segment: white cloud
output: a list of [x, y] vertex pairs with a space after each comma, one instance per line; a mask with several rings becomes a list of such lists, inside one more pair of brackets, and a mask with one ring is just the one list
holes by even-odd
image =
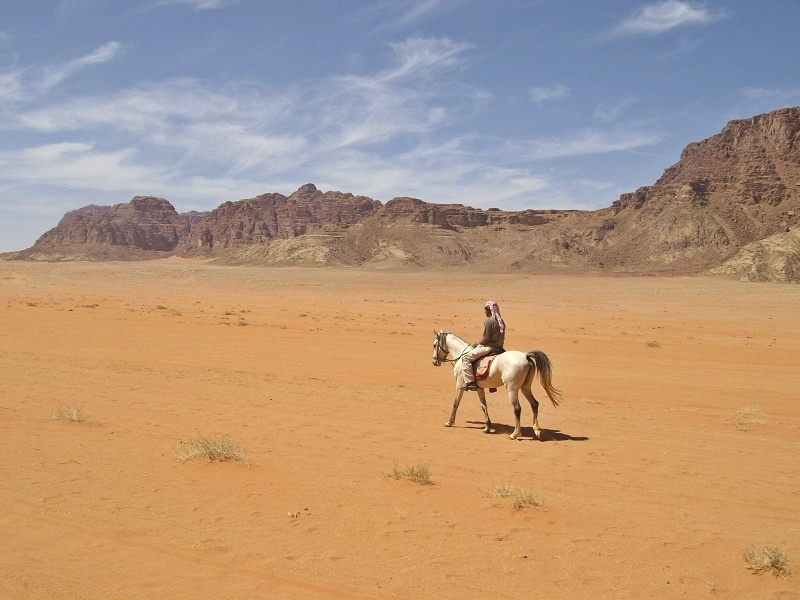
[[800, 87], [779, 87], [775, 88], [745, 87], [740, 90], [740, 99], [728, 112], [725, 116], [726, 120], [748, 118], [755, 114], [765, 113], [784, 107], [792, 107], [800, 105]]
[[437, 12], [453, 11], [468, 0], [376, 0], [368, 3], [361, 3], [365, 5], [354, 12], [355, 18], [364, 19], [376, 24], [371, 33], [376, 34], [390, 30], [404, 29]]
[[[16, 109], [0, 116], [2, 128], [32, 135], [38, 144], [0, 152], [0, 179], [18, 187], [46, 186], [64, 198], [108, 198], [107, 203], [123, 202], [136, 193], [167, 197], [181, 210], [214, 208], [224, 201], [248, 197], [269, 191], [288, 193], [310, 180], [323, 189], [351, 191], [386, 201], [399, 194], [416, 196], [428, 201], [524, 208], [576, 207], [565, 187], [536, 172], [535, 162], [552, 158], [619, 151], [658, 142], [659, 135], [617, 129], [584, 131], [559, 139], [525, 139], [510, 144], [472, 132], [456, 134], [449, 128], [479, 114], [491, 97], [487, 92], [464, 85], [457, 76], [470, 45], [442, 38], [413, 38], [391, 45], [393, 61], [370, 75], [329, 77], [314, 84], [275, 91], [263, 84], [223, 85], [185, 78], [143, 83], [113, 92], [53, 99], [41, 88]], [[73, 73], [77, 69], [113, 58], [120, 49], [107, 45], [52, 72]], [[538, 89], [542, 101], [569, 95], [567, 87], [557, 85]], [[0, 89], [17, 95], [19, 77], [8, 73], [5, 85], [0, 77]]]
[[569, 136], [558, 138], [512, 142], [508, 144], [509, 149], [528, 160], [535, 161], [593, 154], [598, 154], [628, 150], [644, 146], [649, 146], [659, 143], [662, 138], [661, 134], [638, 131], [616, 130], [585, 130]]
[[34, 182], [38, 185], [52, 185], [75, 189], [83, 188], [116, 191], [120, 189], [132, 190], [148, 188], [163, 181], [165, 173], [153, 168], [135, 164], [132, 160], [134, 153], [128, 149], [122, 149], [111, 152], [96, 151], [91, 144], [63, 142], [40, 146], [24, 148], [11, 152], [0, 152], [0, 178], [10, 182]]
[[593, 118], [604, 123], [611, 123], [617, 121], [623, 113], [635, 103], [635, 100], [628, 98], [630, 99], [624, 99], [614, 104], [604, 104], [596, 107], [593, 113]]
[[744, 87], [741, 92], [744, 99], [750, 101], [754, 101], [769, 100], [778, 105], [785, 104], [786, 106], [795, 105], [800, 99], [800, 88], [772, 88]]
[[121, 44], [113, 41], [105, 44], [97, 48], [92, 52], [84, 56], [55, 67], [45, 69], [44, 74], [39, 84], [43, 88], [48, 89], [53, 87], [73, 75], [73, 74], [87, 66], [104, 63], [110, 61], [117, 55], [121, 48]]
[[554, 84], [556, 85], [533, 87], [529, 90], [531, 101], [536, 104], [548, 101], [562, 99], [570, 96], [570, 91], [567, 86], [560, 84]]
[[402, 42], [391, 44], [399, 63], [397, 67], [384, 73], [380, 78], [381, 81], [389, 81], [411, 76], [418, 77], [435, 70], [449, 69], [461, 63], [461, 54], [472, 46], [462, 42], [455, 42], [447, 38], [410, 38]]
[[461, 63], [461, 55], [469, 46], [446, 39], [411, 39], [391, 45], [395, 61], [392, 66], [371, 76], [331, 77], [305, 89], [271, 93], [263, 86], [211, 88], [198, 81], [185, 78], [145, 84], [104, 96], [83, 97], [19, 113], [17, 126], [51, 134], [105, 130], [138, 136], [139, 144], [183, 150], [187, 159], [227, 163], [231, 173], [241, 173], [266, 162], [275, 171], [305, 163], [316, 155], [347, 147], [380, 144], [408, 135], [421, 136], [439, 127], [450, 118], [448, 102], [485, 102], [484, 95], [461, 86], [447, 86], [444, 74]]
[[196, 10], [212, 10], [224, 8], [237, 4], [239, 0], [158, 0], [152, 4], [153, 7], [182, 4], [187, 5]]
[[322, 145], [321, 152], [359, 145], [368, 145], [382, 143], [408, 135], [421, 136], [431, 132], [447, 122], [451, 115], [453, 103], [484, 101], [481, 94], [463, 86], [448, 83], [446, 73], [462, 63], [461, 54], [470, 46], [446, 39], [426, 38], [411, 38], [403, 42], [391, 45], [395, 58], [395, 66], [371, 76], [351, 76], [331, 78], [312, 91], [303, 109], [309, 116], [314, 115], [314, 127], [308, 132], [318, 138]]
[[397, 2], [398, 7], [403, 11], [401, 15], [396, 21], [396, 25], [401, 26], [405, 26], [420, 19], [436, 9], [446, 3], [444, 0], [410, 0], [412, 1]]
[[682, 26], [704, 24], [716, 21], [725, 17], [725, 13], [721, 11], [714, 11], [703, 5], [699, 5], [680, 0], [664, 0], [664, 1], [642, 7], [624, 21], [613, 31], [617, 34], [622, 35], [647, 34], [658, 34]]
[[21, 71], [11, 71], [13, 72], [0, 73], [0, 101], [15, 101], [21, 99], [24, 90], [21, 79], [22, 73]]

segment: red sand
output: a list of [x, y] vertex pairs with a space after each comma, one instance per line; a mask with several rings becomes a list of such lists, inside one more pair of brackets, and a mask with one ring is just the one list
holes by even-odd
[[[459, 271], [399, 271], [227, 268], [175, 261], [162, 263], [52, 264], [0, 263], [0, 420], [3, 460], [0, 464], [0, 598], [50, 599], [347, 598], [800, 598], [800, 579], [751, 574], [741, 554], [750, 547], [772, 546], [800, 557], [800, 287], [695, 278], [633, 278], [477, 276]], [[566, 400], [555, 409], [535, 384], [545, 441], [531, 440], [531, 411], [523, 400], [523, 441], [508, 440], [514, 417], [503, 389], [487, 397], [496, 434], [484, 435], [476, 393], [465, 395], [454, 428], [442, 427], [451, 410], [454, 382], [450, 368], [431, 366], [433, 329], [445, 328], [470, 340], [479, 334], [484, 299], [497, 299], [508, 324], [507, 348], [546, 351]], [[230, 462], [180, 462], [175, 455], [192, 438], [225, 435], [247, 451], [251, 466]], [[510, 499], [489, 497], [500, 483], [534, 494], [542, 504], [515, 510]], [[431, 486], [383, 476], [399, 467], [429, 466]], [[80, 424], [51, 418], [58, 407], [78, 407], [87, 419]], [[762, 422], [743, 432], [732, 421], [744, 409], [754, 409]]]

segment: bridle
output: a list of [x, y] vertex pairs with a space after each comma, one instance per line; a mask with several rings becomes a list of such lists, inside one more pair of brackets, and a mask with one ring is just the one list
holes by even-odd
[[441, 356], [442, 351], [443, 339], [447, 334], [443, 331], [439, 332], [434, 332], [436, 336], [434, 346], [434, 352], [433, 365], [438, 367], [443, 362], [451, 362], [446, 358], [447, 353], [446, 351], [444, 357]]
[[[434, 331], [436, 338], [434, 345], [435, 354], [433, 361], [434, 366], [440, 366], [442, 362], [455, 363], [461, 359], [472, 347], [472, 346], [467, 345], [461, 354], [461, 355], [454, 359], [450, 359], [446, 358], [449, 352], [446, 347], [443, 349], [444, 340], [449, 333], [442, 331], [438, 333]], [[444, 352], [444, 358], [440, 355]]]

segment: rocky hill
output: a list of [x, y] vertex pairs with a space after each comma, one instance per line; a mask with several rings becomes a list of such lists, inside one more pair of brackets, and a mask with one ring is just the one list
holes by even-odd
[[172, 255], [212, 258], [224, 264], [293, 265], [454, 266], [534, 272], [567, 271], [643, 274], [685, 274], [710, 273], [760, 281], [800, 281], [800, 106], [729, 123], [719, 134], [685, 148], [678, 163], [668, 168], [656, 183], [624, 195], [607, 208], [595, 211], [531, 210], [512, 212], [495, 209], [482, 210], [459, 204], [434, 204], [411, 198], [396, 198], [384, 204], [370, 198], [332, 191], [322, 192], [309, 183], [288, 197], [273, 193], [225, 204], [207, 213], [178, 214], [168, 200], [136, 196], [130, 203], [107, 207], [88, 206], [66, 214], [57, 227], [41, 236], [32, 247], [12, 257], [21, 260], [132, 260]]

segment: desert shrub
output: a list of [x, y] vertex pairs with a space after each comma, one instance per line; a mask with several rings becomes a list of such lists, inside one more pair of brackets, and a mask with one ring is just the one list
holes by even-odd
[[754, 547], [752, 547], [743, 553], [743, 557], [748, 566], [754, 573], [771, 572], [777, 577], [786, 578], [790, 572], [788, 565], [790, 558], [787, 554], [777, 548], [771, 547], [765, 547], [760, 554]]
[[525, 490], [521, 490], [510, 484], [499, 484], [490, 492], [484, 493], [484, 497], [495, 498], [508, 498], [512, 499], [512, 508], [519, 510], [527, 506], [532, 506], [539, 507], [542, 503], [532, 492]]
[[217, 461], [231, 461], [249, 465], [249, 461], [244, 450], [235, 443], [229, 436], [213, 437], [200, 436], [183, 443], [181, 448], [176, 452], [179, 460], [183, 462], [200, 459], [210, 462]]
[[404, 469], [400, 469], [396, 461], [391, 472], [382, 474], [384, 478], [390, 478], [398, 480], [404, 478], [409, 479], [423, 485], [431, 484], [430, 471], [428, 466], [422, 464], [415, 466], [411, 466]]
[[737, 431], [749, 431], [755, 428], [756, 425], [765, 423], [765, 418], [763, 412], [757, 407], [750, 406], [737, 409], [733, 414], [730, 421]]
[[85, 417], [82, 413], [80, 408], [76, 406], [72, 406], [70, 407], [60, 407], [53, 411], [51, 416], [52, 420], [64, 420], [76, 423], [80, 423], [85, 421]]

